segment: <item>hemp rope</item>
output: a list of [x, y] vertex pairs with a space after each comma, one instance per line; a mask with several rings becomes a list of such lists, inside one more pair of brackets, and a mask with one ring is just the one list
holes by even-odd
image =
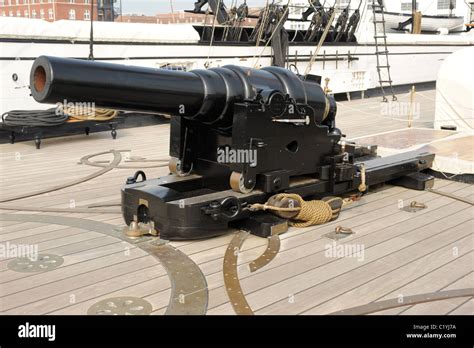
[[275, 196], [276, 199], [280, 200], [284, 198], [292, 199], [300, 203], [301, 207], [291, 208], [276, 207], [268, 204], [254, 204], [249, 208], [252, 210], [268, 210], [292, 212], [299, 212], [290, 222], [290, 225], [296, 227], [307, 227], [326, 223], [332, 220], [334, 213], [329, 203], [331, 201], [314, 200], [310, 201], [306, 201], [300, 196], [296, 194], [287, 194], [283, 193]]
[[69, 116], [70, 119], [78, 120], [83, 121], [91, 120], [96, 121], [108, 121], [114, 119], [118, 115], [118, 111], [114, 110], [97, 108], [98, 109], [93, 109], [89, 110], [83, 109], [76, 107], [66, 107], [63, 111], [65, 115]]

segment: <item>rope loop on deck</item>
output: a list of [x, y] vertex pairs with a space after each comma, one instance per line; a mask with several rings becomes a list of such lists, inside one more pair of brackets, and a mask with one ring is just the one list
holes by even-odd
[[[250, 210], [268, 210], [276, 212], [294, 212], [296, 215], [290, 218], [290, 225], [296, 227], [307, 227], [326, 223], [338, 217], [340, 211], [343, 205], [348, 204], [349, 203], [338, 197], [330, 197], [326, 200], [316, 200], [306, 201], [300, 196], [296, 194], [281, 193], [272, 197], [264, 204], [254, 204], [250, 206]], [[288, 207], [279, 207], [269, 202], [280, 201], [285, 199], [293, 200], [298, 203]], [[339, 200], [341, 201], [339, 207], [332, 207], [331, 203]]]

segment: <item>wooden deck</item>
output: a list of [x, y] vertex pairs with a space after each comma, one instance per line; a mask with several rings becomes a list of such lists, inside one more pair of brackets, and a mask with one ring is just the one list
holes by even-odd
[[[344, 211], [337, 221], [321, 226], [301, 229], [291, 228], [289, 232], [281, 236], [281, 248], [274, 260], [262, 269], [251, 273], [248, 264], [265, 251], [267, 240], [252, 236], [247, 238], [238, 257], [238, 273], [243, 291], [250, 306], [256, 314], [326, 314], [378, 301], [407, 298], [413, 295], [474, 287], [473, 254], [474, 209], [469, 204], [430, 192], [419, 192], [398, 187], [386, 186], [365, 196], [362, 201]], [[28, 208], [86, 209], [91, 205], [118, 203], [120, 199], [120, 187], [135, 169], [114, 169], [94, 179], [50, 193], [0, 204], [0, 243], [37, 245], [40, 253], [61, 255], [65, 262], [56, 269], [40, 273], [23, 273], [10, 270], [7, 266], [12, 258], [0, 258], [0, 313], [5, 314], [85, 314], [92, 305], [104, 299], [119, 296], [140, 297], [153, 305], [153, 314], [164, 314], [170, 301], [171, 283], [165, 269], [157, 259], [135, 245], [110, 235], [78, 227], [32, 222], [9, 221], [7, 214], [48, 215], [73, 217], [124, 226], [118, 206], [107, 207], [112, 213], [39, 212], [3, 210], [12, 206]], [[168, 157], [169, 125], [120, 130], [116, 141], [111, 140], [109, 132], [44, 140], [42, 150], [36, 150], [32, 142], [0, 145], [0, 200], [82, 178], [101, 169], [77, 163], [84, 156], [110, 150], [130, 150], [131, 159], [137, 156], [151, 160]], [[222, 269], [224, 253], [235, 232], [230, 230], [228, 235], [201, 241], [169, 243], [198, 264], [205, 277], [208, 289], [208, 314], [235, 314], [225, 291]], [[379, 116], [379, 98], [340, 103], [337, 124], [349, 138], [369, 135], [406, 127], [406, 122]], [[380, 314], [474, 314], [474, 301], [471, 296], [407, 306], [381, 311]], [[334, 241], [323, 236], [333, 231], [338, 224], [350, 228], [356, 233], [337, 244], [364, 248], [359, 257], [329, 257], [327, 251]], [[474, 199], [474, 186], [438, 179], [434, 188], [469, 199]], [[419, 97], [422, 104], [422, 116], [417, 127], [429, 126], [432, 121], [434, 91], [426, 91]], [[407, 204], [414, 200], [425, 203], [428, 207], [414, 214], [399, 209], [400, 199]], [[167, 175], [167, 168], [145, 169], [148, 177]], [[111, 161], [112, 154], [96, 157], [94, 161]], [[122, 160], [122, 164], [141, 165]]]

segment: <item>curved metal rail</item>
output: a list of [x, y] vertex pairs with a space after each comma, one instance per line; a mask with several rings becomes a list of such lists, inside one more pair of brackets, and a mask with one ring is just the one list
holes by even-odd
[[169, 245], [154, 242], [155, 238], [148, 237], [136, 239], [129, 238], [120, 233], [118, 227], [110, 224], [86, 219], [71, 217], [47, 215], [23, 214], [0, 214], [0, 221], [8, 221], [31, 222], [60, 225], [79, 228], [111, 236], [135, 245], [157, 259], [166, 270], [170, 281], [172, 290], [168, 306], [165, 315], [180, 315], [184, 314], [199, 315], [205, 314], [207, 310], [208, 300], [208, 290], [206, 280], [199, 267], [188, 256]]

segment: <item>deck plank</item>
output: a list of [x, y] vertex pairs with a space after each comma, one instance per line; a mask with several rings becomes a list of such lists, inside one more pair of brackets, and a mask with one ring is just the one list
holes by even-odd
[[[246, 292], [246, 287], [242, 286], [247, 295], [247, 299], [254, 310], [266, 307], [261, 313], [301, 313], [328, 299], [353, 288], [357, 291], [361, 285], [367, 281], [367, 277], [375, 277], [386, 272], [389, 267], [397, 268], [401, 259], [405, 263], [418, 257], [432, 254], [440, 245], [444, 246], [454, 239], [466, 237], [464, 226], [457, 231], [452, 228], [433, 235], [432, 231], [434, 223], [416, 231], [419, 237], [419, 242], [411, 243], [399, 236], [371, 247], [366, 247], [364, 260], [360, 261], [348, 257], [329, 262], [323, 252], [319, 254], [320, 263], [311, 262], [313, 267], [308, 271], [275, 283], [258, 291], [250, 293]], [[347, 300], [343, 300], [341, 296], [337, 296], [337, 300], [333, 307], [327, 309], [328, 312], [337, 310], [335, 305], [345, 308], [350, 307], [350, 300], [360, 302], [359, 296], [348, 296]], [[379, 260], [399, 252], [392, 265]], [[213, 314], [221, 313], [229, 304], [227, 303], [211, 310]], [[290, 304], [287, 298], [291, 295], [301, 299]], [[368, 293], [374, 297], [373, 287]], [[376, 282], [382, 286], [386, 286], [384, 282]], [[316, 267], [326, 261], [327, 265]], [[316, 312], [321, 315], [321, 310]], [[469, 249], [469, 246], [462, 246]]]
[[[314, 240], [308, 240], [304, 245], [297, 248], [291, 248], [291, 244], [287, 244], [286, 240], [282, 241], [281, 250], [274, 260], [265, 268], [251, 275], [251, 278], [246, 280], [246, 276], [250, 273], [247, 265], [239, 267], [239, 275], [244, 290], [253, 291], [271, 284], [280, 280], [288, 278], [294, 271], [303, 272], [320, 266], [332, 261], [324, 256], [325, 247], [333, 242], [325, 238], [321, 238], [323, 234], [331, 231], [326, 225], [316, 229], [317, 235], [312, 237]], [[361, 218], [361, 226], [356, 228], [356, 236], [350, 237], [349, 241], [364, 244], [366, 248], [396, 237], [403, 233], [412, 229], [418, 226], [426, 226], [425, 213], [428, 219], [432, 219], [438, 217], [445, 205], [448, 205], [448, 199], [437, 197], [433, 199], [440, 205], [432, 204], [428, 201], [428, 209], [423, 214], [405, 221], [405, 223], [398, 221], [391, 226], [385, 226], [382, 233], [376, 233], [377, 229], [374, 229], [370, 223], [365, 224]], [[210, 305], [219, 304], [223, 302], [213, 302], [216, 300], [227, 301], [224, 289], [221, 286], [219, 297], [216, 293], [211, 298]], [[245, 251], [238, 256], [243, 262], [252, 260], [252, 258], [245, 257]], [[452, 213], [458, 210], [459, 206], [451, 207], [444, 212], [447, 214]], [[381, 221], [385, 224], [385, 219], [375, 220], [373, 224], [379, 225]], [[211, 289], [214, 283], [208, 276], [208, 283]], [[256, 282], [253, 278], [260, 274], [263, 274]], [[358, 215], [353, 219], [359, 219]], [[347, 225], [353, 227], [353, 224]]]

